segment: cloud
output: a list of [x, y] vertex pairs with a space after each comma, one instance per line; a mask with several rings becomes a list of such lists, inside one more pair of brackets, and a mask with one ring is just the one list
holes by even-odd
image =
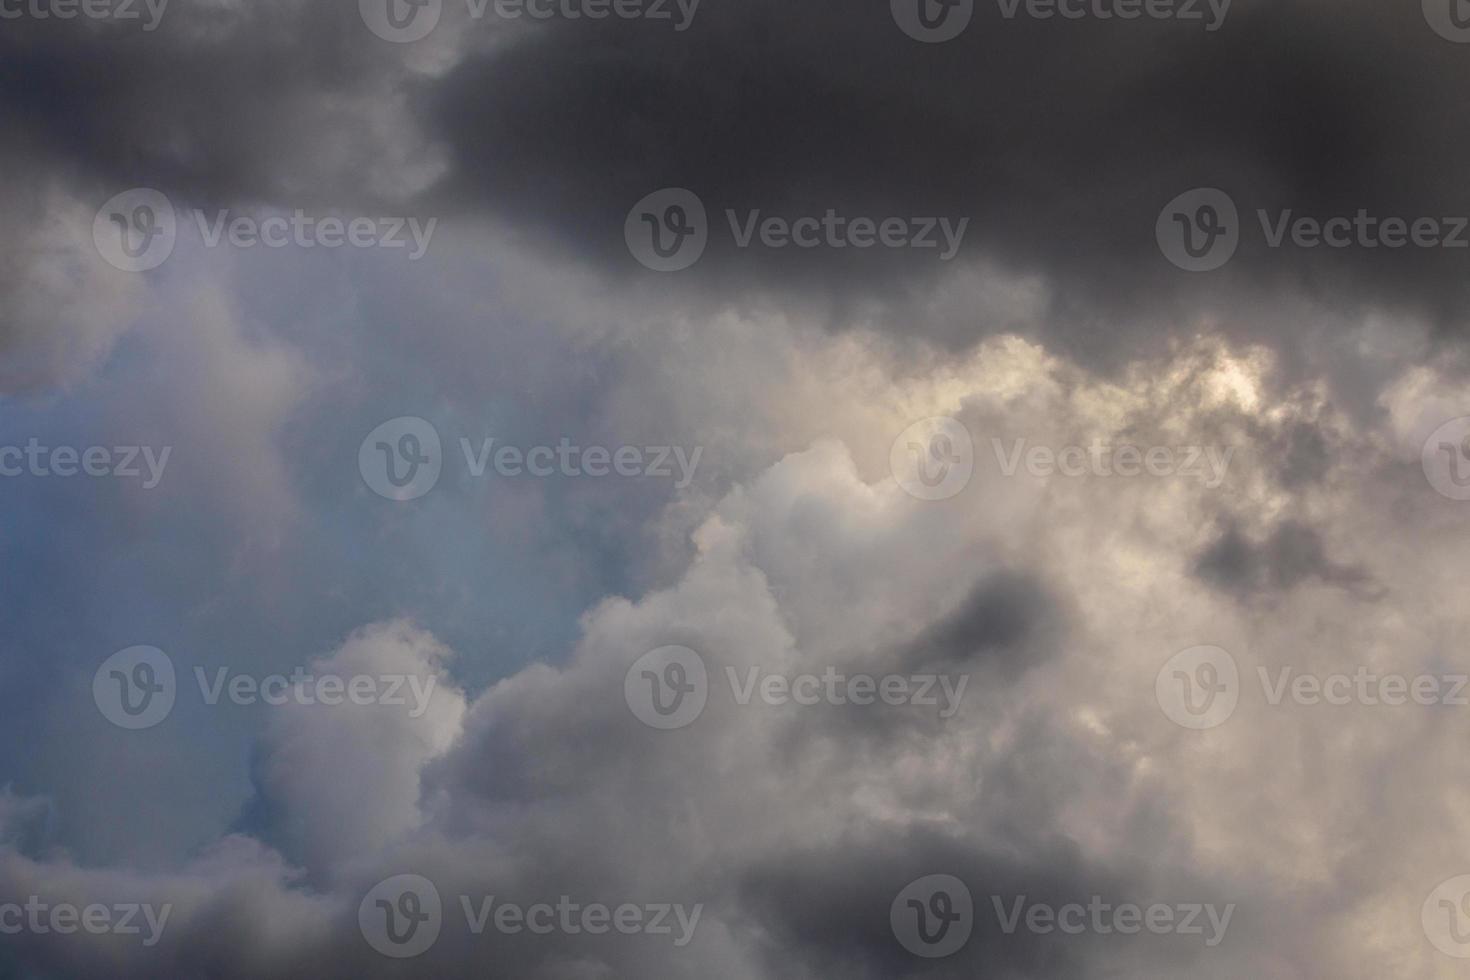
[[1369, 594], [1367, 577], [1362, 570], [1338, 564], [1328, 558], [1319, 534], [1311, 528], [1293, 520], [1286, 520], [1272, 530], [1266, 539], [1258, 543], [1249, 541], [1234, 524], [1225, 527], [1219, 539], [1198, 557], [1196, 573], [1223, 590], [1247, 597], [1254, 595], [1279, 595], [1312, 578]]
[[0, 253], [0, 295], [5, 296], [5, 312], [0, 315], [0, 394], [31, 395], [85, 380], [111, 351], [118, 338], [144, 310], [148, 294], [145, 283], [102, 264], [95, 251], [91, 231], [95, 210], [57, 182], [27, 178], [34, 161], [11, 157], [11, 164], [20, 173], [0, 194], [0, 218], [8, 228], [7, 244]]
[[[657, 278], [658, 309], [704, 317], [724, 312], [801, 314], [837, 330], [860, 327], [963, 351], [988, 336], [1020, 331], [1098, 368], [1119, 369], [1133, 350], [1155, 352], [1202, 327], [1303, 355], [1336, 342], [1326, 321], [1341, 315], [1388, 314], [1401, 330], [1457, 339], [1467, 300], [1455, 248], [1269, 248], [1264, 229], [1289, 209], [1292, 217], [1450, 218], [1470, 213], [1470, 199], [1445, 178], [1466, 148], [1432, 108], [1464, 82], [1462, 61], [1416, 10], [1352, 4], [1234, 2], [1220, 30], [1178, 20], [1035, 19], [980, 5], [970, 30], [946, 45], [922, 45], [903, 35], [885, 7], [706, 4], [684, 32], [650, 22], [508, 21], [447, 3], [441, 27], [420, 44], [385, 44], [349, 9], [278, 1], [180, 5], [148, 36], [110, 37], [85, 21], [23, 21], [3, 41], [0, 108], [29, 152], [86, 201], [138, 185], [160, 188], [180, 207], [406, 209], [498, 225], [567, 275], [589, 270], [646, 297], [655, 280], [629, 256], [622, 230], [632, 204], [663, 186], [693, 189], [711, 214], [709, 254], [689, 271]], [[736, 247], [728, 218], [825, 216], [829, 208], [840, 218], [969, 219], [961, 253], [949, 263], [926, 249]], [[1223, 188], [1239, 206], [1242, 245], [1233, 263], [1211, 275], [1182, 273], [1163, 259], [1152, 230], [1167, 200], [1199, 185]]]
[[[308, 676], [374, 679], [374, 689], [402, 703], [371, 705], [367, 712], [350, 702], [339, 705], [289, 703], [273, 716], [259, 746], [260, 764], [256, 775], [262, 808], [280, 821], [268, 820], [268, 836], [281, 838], [283, 850], [309, 871], [323, 874], [351, 864], [358, 856], [379, 853], [421, 825], [419, 770], [424, 763], [446, 751], [458, 735], [465, 706], [463, 694], [449, 683], [442, 669], [450, 653], [432, 637], [402, 622], [370, 626], [353, 635], [333, 655], [311, 662]], [[298, 818], [311, 813], [309, 822]]]
[[[840, 328], [858, 321], [962, 349], [981, 337], [1022, 326], [1053, 346], [1106, 362], [1208, 316], [1236, 335], [1296, 346], [1275, 306], [1294, 301], [1385, 309], [1457, 332], [1466, 300], [1454, 250], [1269, 249], [1257, 226], [1257, 209], [1323, 218], [1364, 208], [1380, 216], [1461, 215], [1469, 202], [1444, 178], [1465, 148], [1435, 117], [1432, 93], [1455, 89], [1464, 69], [1455, 49], [1431, 32], [1416, 9], [1237, 2], [1219, 32], [1176, 21], [1033, 20], [979, 4], [971, 29], [949, 45], [917, 45], [899, 31], [882, 5], [857, 12], [841, 5], [708, 5], [687, 33], [554, 22], [505, 46], [470, 54], [434, 88], [437, 130], [453, 151], [455, 191], [630, 280], [644, 277], [622, 244], [623, 220], [634, 203], [661, 186], [693, 189], [710, 212], [711, 246], [695, 268], [661, 279], [694, 308], [805, 309]], [[830, 207], [843, 217], [969, 217], [963, 260], [947, 266], [921, 250], [736, 247], [724, 213], [821, 217]], [[1234, 263], [1215, 277], [1182, 274], [1164, 261], [1153, 238], [1154, 221], [1169, 198], [1199, 185], [1224, 188], [1241, 208], [1242, 249]], [[943, 301], [969, 266], [983, 261], [1043, 285], [1041, 314], [1022, 324], [989, 321]]]
[[[1379, 767], [1403, 793], [1455, 771], [1455, 734], [1436, 712], [1349, 706], [1340, 717], [1242, 695], [1236, 716], [1215, 731], [1184, 733], [1155, 703], [1154, 674], [1178, 648], [1209, 641], [1231, 650], [1251, 685], [1258, 667], [1320, 673], [1362, 663], [1380, 672], [1431, 670], [1455, 619], [1438, 600], [1455, 554], [1423, 543], [1334, 559], [1419, 592], [1401, 607], [1436, 636], [1343, 588], [1319, 587], [1265, 550], [1272, 603], [1249, 611], [1191, 573], [1217, 493], [1186, 477], [1003, 477], [976, 463], [988, 508], [970, 493], [939, 503], [916, 499], [840, 441], [826, 440], [784, 458], [710, 505], [693, 535], [693, 556], [676, 579], [633, 600], [611, 596], [584, 615], [576, 647], [561, 667], [535, 663], [474, 695], [461, 695], [448, 672], [457, 659], [429, 634], [401, 622], [368, 626], [312, 665], [317, 671], [427, 673], [441, 683], [423, 716], [356, 707], [297, 706], [272, 717], [257, 740], [252, 837], [230, 837], [173, 873], [78, 868], [59, 856], [6, 854], [5, 892], [77, 896], [131, 892], [135, 901], [176, 902], [175, 920], [156, 951], [33, 935], [9, 954], [26, 969], [140, 975], [160, 965], [227, 976], [319, 970], [323, 976], [397, 975], [357, 930], [356, 907], [378, 881], [411, 873], [433, 881], [446, 909], [440, 939], [410, 966], [456, 976], [490, 956], [515, 975], [778, 977], [932, 975], [1080, 976], [1125, 967], [1217, 977], [1319, 970], [1367, 978], [1400, 961], [1433, 970], [1413, 913], [1454, 852], [1438, 832], [1457, 805], [1446, 797], [1419, 811], [1383, 796]], [[1019, 407], [1011, 422], [1041, 440], [1110, 418], [1109, 441], [1166, 427], [1184, 443], [1231, 432], [1272, 446], [1303, 423], [1294, 399], [1275, 402], [1259, 375], [1270, 367], [1224, 350], [1182, 353], [1153, 372], [1203, 393], [1187, 408], [1167, 382], [1148, 392], [1068, 375], [1067, 365], [1010, 341], [980, 355], [1008, 384], [977, 371], [966, 380], [958, 415], [979, 436], [997, 398]], [[701, 918], [686, 948], [649, 936], [473, 934], [459, 900], [535, 903], [565, 896], [580, 902], [701, 904]], [[1031, 902], [1235, 903], [1232, 926], [1216, 948], [1185, 936], [1004, 934], [992, 909], [1024, 895]], [[947, 720], [920, 706], [740, 703], [734, 689], [749, 669], [785, 676], [840, 670], [973, 673], [959, 711]], [[934, 872], [961, 876], [977, 899], [976, 934], [955, 958], [930, 965], [910, 957], [890, 934], [887, 906], [906, 883]], [[624, 675], [645, 652], [671, 643], [696, 649], [709, 671], [709, 703], [690, 726], [660, 732], [640, 722], [625, 700]], [[1380, 533], [1377, 497], [1397, 484], [1399, 462], [1379, 451], [1357, 489], [1317, 514], [1324, 539], [1349, 526]], [[1270, 496], [1290, 482], [1269, 452], [1254, 456], [1245, 444], [1227, 477], [1229, 491]], [[872, 407], [900, 419], [920, 391], [896, 381]], [[1374, 940], [1343, 935], [1343, 920], [1374, 922]], [[1370, 444], [1377, 435], [1347, 428], [1341, 437]], [[1389, 839], [1408, 842], [1369, 859]]]
[[[8, 440], [172, 445], [164, 484], [8, 481], [6, 654], [0, 664], [9, 770], [0, 799], [0, 900], [171, 904], [160, 942], [29, 930], [0, 944], [0, 974], [23, 976], [473, 975], [702, 978], [1196, 976], [1451, 976], [1415, 916], [1432, 886], [1465, 863], [1462, 739], [1453, 706], [1271, 703], [1280, 677], [1455, 675], [1463, 642], [1464, 511], [1424, 479], [1424, 440], [1465, 409], [1464, 282], [1457, 250], [1267, 247], [1258, 214], [1463, 216], [1470, 198], [1455, 179], [1466, 142], [1445, 118], [1468, 68], [1414, 7], [1238, 0], [1218, 32], [1187, 23], [1041, 21], [980, 4], [968, 32], [944, 46], [907, 39], [883, 5], [707, 4], [686, 32], [647, 23], [502, 23], [451, 2], [429, 40], [401, 46], [374, 37], [351, 4], [216, 1], [175, 6], [147, 38], [98, 23], [24, 20], [0, 32], [0, 109], [8, 183], [0, 192], [0, 371]], [[139, 276], [111, 269], [89, 239], [98, 205], [135, 186], [157, 187], [179, 208], [441, 214], [434, 252], [414, 265], [374, 252], [208, 250], [186, 233], [166, 266]], [[119, 733], [88, 704], [91, 673], [106, 654], [140, 641], [166, 646], [190, 684], [194, 668], [410, 675], [435, 686], [423, 713], [381, 705], [214, 706], [187, 699], [153, 732]], [[474, 479], [454, 461], [460, 439], [702, 448], [694, 482]], [[1183, 936], [998, 934], [991, 905], [1034, 900], [1235, 903], [1229, 934], [1217, 949]], [[736, 247], [726, 213], [970, 219], [956, 259], [920, 250]], [[687, 947], [657, 935], [473, 933], [462, 910], [492, 896], [499, 902], [679, 903], [702, 911]], [[364, 433], [406, 413], [433, 419], [449, 453], [440, 487], [408, 507], [372, 495], [353, 464]], [[892, 933], [889, 903], [908, 882], [936, 872], [963, 877], [983, 918], [965, 949], [943, 962], [913, 958]], [[740, 702], [742, 683], [830, 673], [965, 678], [954, 713], [922, 705]], [[1241, 247], [1222, 270], [1191, 275], [1168, 264], [1153, 236], [1162, 204], [1196, 185], [1223, 188], [1240, 208]], [[697, 192], [712, 219], [710, 247], [690, 270], [656, 275], [635, 262], [623, 237], [631, 204], [668, 185]], [[425, 876], [444, 899], [441, 937], [419, 960], [399, 962], [375, 952], [358, 922], [364, 896], [395, 875]], [[1172, 655], [1217, 644], [1239, 668], [1239, 704], [1220, 727], [1186, 731], [1162, 711], [1155, 682]], [[711, 680], [705, 709], [688, 727], [655, 731], [625, 701], [629, 668], [670, 644], [696, 651]], [[953, 498], [923, 501], [903, 490], [891, 456], [900, 432], [943, 416], [971, 436], [973, 475]], [[1122, 453], [1156, 449], [1175, 465], [1165, 474], [1121, 472]]]

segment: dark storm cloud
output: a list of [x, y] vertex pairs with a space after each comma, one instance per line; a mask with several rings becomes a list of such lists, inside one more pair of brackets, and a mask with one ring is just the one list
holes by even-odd
[[284, 163], [286, 154], [325, 140], [323, 130], [310, 126], [313, 100], [360, 97], [393, 68], [360, 42], [361, 25], [350, 6], [271, 0], [253, 5], [170, 3], [153, 32], [85, 20], [9, 19], [0, 33], [0, 119], [21, 143], [32, 147], [90, 193], [106, 190], [97, 203], [130, 186], [150, 186], [188, 202], [225, 204], [261, 200], [284, 204], [340, 203], [355, 190], [334, 179], [330, 185], [308, 186]]
[[[1044, 902], [1060, 896], [1090, 894], [1099, 888], [1100, 875], [1086, 882], [1087, 874], [1058, 852], [1052, 866], [1030, 865], [1019, 859], [978, 852], [965, 843], [919, 832], [898, 841], [846, 840], [828, 849], [785, 855], [744, 872], [741, 893], [746, 914], [768, 935], [767, 965], [774, 977], [832, 976], [897, 977], [919, 974], [946, 977], [1009, 975], [1003, 971], [1027, 971], [1056, 980], [1082, 976], [1083, 951], [1020, 932], [1006, 937], [995, 926], [989, 896], [1026, 894]], [[931, 874], [949, 874], [967, 883], [975, 903], [976, 934], [959, 954], [934, 962], [919, 961], [896, 941], [889, 919], [890, 904], [909, 882]], [[851, 860], [853, 852], [865, 855], [861, 863]]]
[[1376, 591], [1370, 577], [1364, 570], [1332, 561], [1318, 531], [1296, 520], [1284, 520], [1260, 540], [1252, 540], [1233, 522], [1227, 523], [1221, 536], [1200, 555], [1195, 564], [1195, 572], [1202, 580], [1242, 598], [1269, 596], [1277, 597], [1303, 583], [1314, 580], [1348, 589], [1359, 595], [1369, 596]]
[[[735, 303], [808, 298], [835, 317], [875, 311], [896, 329], [967, 343], [993, 324], [936, 321], [922, 309], [942, 264], [932, 250], [735, 248], [724, 209], [794, 218], [835, 208], [842, 215], [971, 218], [960, 261], [983, 257], [1017, 273], [1042, 273], [1053, 285], [1052, 340], [1093, 350], [1206, 308], [1246, 316], [1252, 304], [1287, 291], [1335, 305], [1380, 304], [1453, 324], [1466, 310], [1465, 250], [1267, 247], [1255, 209], [1325, 218], [1366, 208], [1382, 218], [1470, 214], [1470, 196], [1457, 178], [1468, 142], [1445, 115], [1470, 76], [1470, 56], [1430, 31], [1417, 5], [1240, 3], [1217, 32], [1182, 22], [1002, 19], [993, 3], [980, 3], [968, 32], [945, 45], [916, 44], [896, 28], [885, 4], [709, 3], [686, 33], [634, 25], [563, 24], [531, 34], [510, 49], [466, 61], [437, 91], [439, 129], [455, 148], [458, 190], [627, 276], [652, 277], [630, 260], [622, 241], [623, 221], [633, 203], [657, 188], [677, 185], [697, 192], [710, 212], [710, 247], [696, 267], [659, 281]], [[1243, 242], [1233, 262], [1214, 273], [1188, 274], [1166, 263], [1154, 240], [1154, 221], [1171, 197], [1196, 186], [1221, 187], [1240, 208]]]
[[[773, 977], [855, 976], [865, 978], [920, 976], [951, 978], [996, 977], [1042, 977], [1059, 980], [1099, 975], [1099, 964], [1138, 955], [1164, 970], [1188, 971], [1195, 955], [1208, 959], [1211, 952], [1150, 936], [1091, 935], [1076, 936], [1030, 932], [1023, 926], [1008, 934], [1002, 927], [996, 905], [1012, 912], [1017, 898], [1055, 908], [1072, 903], [1086, 904], [1093, 895], [1111, 903], [1173, 901], [1165, 895], [1193, 895], [1192, 902], [1219, 901], [1218, 888], [1203, 889], [1182, 879], [1162, 888], [1154, 876], [1097, 867], [1064, 841], [1052, 841], [1047, 849], [1030, 852], [992, 850], [918, 829], [890, 839], [841, 839], [829, 847], [777, 856], [742, 873], [740, 895], [744, 913], [765, 937], [766, 966]], [[934, 874], [951, 875], [966, 884], [974, 903], [974, 932], [962, 949], [943, 959], [921, 960], [897, 943], [889, 917], [891, 904], [909, 882]]]
[[368, 208], [378, 201], [408, 197], [431, 180], [436, 168], [399, 104], [407, 89], [400, 65], [361, 43], [365, 31], [352, 6], [269, 0], [259, 3], [166, 3], [152, 31], [135, 22], [106, 22], [75, 15], [66, 20], [23, 12], [46, 4], [6, 4], [0, 19], [0, 213], [6, 231], [0, 249], [0, 392], [29, 394], [76, 381], [96, 365], [135, 321], [148, 280], [119, 274], [99, 259], [92, 242], [92, 221], [104, 201], [139, 186], [163, 192], [176, 208]]
[[[424, 204], [479, 207], [523, 227], [553, 253], [579, 255], [619, 278], [654, 283], [692, 303], [778, 305], [842, 322], [860, 320], [963, 347], [986, 333], [1029, 326], [1051, 343], [1105, 360], [1204, 311], [1222, 315], [1227, 331], [1293, 342], [1267, 304], [1288, 295], [1339, 309], [1382, 306], [1456, 328], [1470, 302], [1464, 267], [1470, 248], [1269, 248], [1256, 209], [1323, 219], [1340, 215], [1439, 219], [1470, 215], [1470, 194], [1458, 178], [1470, 146], [1451, 115], [1470, 74], [1466, 49], [1434, 34], [1417, 5], [1235, 2], [1217, 31], [1198, 21], [1004, 18], [996, 2], [979, 2], [969, 30], [947, 44], [920, 44], [899, 31], [886, 4], [710, 3], [681, 32], [659, 22], [563, 20], [512, 31], [491, 16], [465, 25], [464, 58], [444, 77], [405, 71], [400, 61], [415, 48], [372, 38], [351, 4], [177, 5], [154, 33], [98, 30], [84, 22], [8, 22], [0, 37], [0, 115], [22, 143], [105, 187], [150, 185], [197, 203], [335, 204], [373, 199], [375, 181], [326, 160], [372, 157], [385, 135], [447, 146], [453, 169], [434, 187], [419, 181]], [[944, 263], [945, 239], [936, 226], [937, 248], [736, 247], [725, 209], [759, 216], [933, 219], [968, 220], [958, 258]], [[660, 277], [635, 264], [623, 242], [623, 223], [635, 201], [670, 185], [694, 190], [709, 210], [711, 245], [694, 268]], [[1197, 186], [1221, 187], [1240, 208], [1241, 248], [1224, 269], [1191, 275], [1169, 265], [1154, 242], [1154, 220], [1172, 197]], [[1041, 274], [1050, 288], [1044, 325], [977, 321], [965, 305], [936, 308], [932, 291], [944, 273], [979, 260], [1020, 275]], [[426, 133], [342, 115], [353, 98], [370, 107], [401, 95]], [[430, 45], [462, 26], [446, 17]]]
[[1333, 458], [1328, 438], [1318, 426], [1308, 423], [1298, 423], [1290, 428], [1285, 438], [1286, 444], [1279, 472], [1279, 479], [1284, 486], [1293, 489], [1318, 482], [1330, 468]]
[[1008, 682], [1057, 652], [1055, 645], [1064, 627], [1064, 617], [1057, 600], [1040, 582], [1021, 572], [1003, 572], [984, 577], [973, 589], [960, 608], [917, 639], [901, 656], [906, 667], [931, 669], [937, 667], [972, 669], [993, 665]]

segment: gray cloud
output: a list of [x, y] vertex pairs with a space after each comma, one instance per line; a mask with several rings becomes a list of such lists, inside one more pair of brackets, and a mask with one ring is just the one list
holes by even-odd
[[[1470, 859], [1455, 837], [1465, 759], [1451, 705], [1298, 710], [1243, 692], [1233, 718], [1206, 732], [1179, 728], [1157, 703], [1159, 667], [1179, 649], [1219, 643], [1253, 684], [1257, 668], [1415, 674], [1457, 669], [1465, 513], [1423, 479], [1422, 440], [1470, 400], [1456, 340], [1466, 298], [1456, 251], [1265, 249], [1253, 209], [1433, 215], [1470, 212], [1455, 164], [1468, 147], [1443, 114], [1470, 68], [1411, 5], [1238, 2], [1220, 32], [1185, 24], [1005, 20], [986, 5], [960, 40], [926, 47], [901, 35], [885, 8], [704, 2], [693, 25], [465, 23], [455, 2], [430, 40], [400, 47], [372, 37], [351, 4], [178, 2], [150, 36], [84, 22], [8, 22], [0, 35], [1, 154], [0, 359], [4, 444], [122, 439], [174, 445], [170, 478], [156, 493], [83, 482], [7, 481], [0, 670], [0, 900], [171, 902], [171, 926], [155, 948], [114, 936], [0, 935], [0, 976], [463, 976], [708, 978], [1198, 976], [1449, 976], [1416, 916], [1426, 893]], [[159, 187], [180, 207], [350, 209], [442, 214], [445, 229], [422, 265], [367, 254], [209, 251], [190, 238], [160, 271], [133, 277], [102, 264], [89, 239], [96, 205], [135, 184]], [[138, 641], [167, 647], [181, 668], [399, 670], [433, 675], [444, 695], [423, 718], [359, 711], [219, 709], [185, 701], [156, 730], [122, 733], [92, 710], [89, 683], [102, 657]], [[477, 480], [451, 468], [431, 495], [402, 507], [375, 497], [354, 467], [363, 434], [410, 412], [431, 419], [446, 442], [686, 444], [706, 450], [694, 483]], [[970, 218], [964, 249], [952, 264], [922, 252], [733, 249], [724, 208]], [[1115, 902], [1237, 902], [1229, 938], [1216, 950], [1178, 936], [996, 934], [990, 898], [1085, 902], [1095, 893]], [[701, 925], [687, 948], [650, 936], [471, 934], [459, 898], [702, 903]], [[952, 718], [898, 706], [737, 703], [728, 672], [789, 676], [826, 670], [963, 674], [970, 686]], [[1219, 487], [1181, 478], [1008, 475], [991, 466], [991, 440], [1235, 449]], [[1208, 183], [1238, 203], [1248, 238], [1224, 270], [1191, 276], [1167, 264], [1152, 238], [1157, 210], [1180, 190]], [[671, 184], [695, 189], [711, 211], [716, 239], [693, 269], [659, 276], [634, 263], [621, 237], [633, 201]], [[961, 953], [936, 963], [906, 954], [886, 919], [897, 890], [932, 872], [963, 877], [986, 918]], [[654, 731], [624, 703], [624, 676], [640, 655], [672, 643], [697, 650], [712, 678], [708, 706], [686, 729]], [[376, 882], [423, 874], [446, 900], [445, 933], [421, 959], [397, 962], [370, 949], [357, 907]], [[892, 441], [918, 418], [951, 415], [975, 437], [975, 477], [951, 500], [917, 501], [895, 482]]]
[[1276, 597], [1305, 582], [1314, 580], [1348, 589], [1366, 597], [1375, 591], [1370, 577], [1362, 569], [1335, 562], [1329, 558], [1320, 535], [1310, 527], [1292, 519], [1279, 523], [1262, 541], [1252, 541], [1234, 523], [1227, 523], [1218, 539], [1197, 558], [1195, 573], [1213, 585], [1244, 598], [1265, 596]]
[[[1458, 335], [1467, 297], [1455, 249], [1267, 249], [1256, 209], [1324, 218], [1365, 209], [1383, 218], [1470, 215], [1470, 199], [1447, 177], [1466, 148], [1432, 108], [1465, 82], [1463, 61], [1414, 8], [1239, 1], [1218, 32], [1178, 21], [1039, 21], [980, 4], [970, 30], [948, 45], [921, 45], [902, 35], [883, 6], [854, 11], [840, 5], [706, 4], [683, 33], [645, 23], [554, 22], [520, 30], [451, 13], [425, 47], [384, 45], [348, 9], [280, 0], [266, 5], [181, 5], [149, 36], [112, 37], [81, 22], [20, 22], [1, 42], [0, 109], [29, 147], [91, 197], [107, 189], [155, 185], [189, 206], [412, 207], [498, 217], [563, 262], [571, 253], [630, 286], [650, 281], [622, 244], [623, 222], [634, 202], [661, 186], [687, 186], [705, 201], [715, 227], [706, 259], [658, 285], [683, 309], [800, 310], [833, 326], [873, 325], [954, 348], [1018, 327], [1100, 365], [1121, 363], [1125, 352], [1211, 321], [1228, 334], [1292, 349], [1305, 340], [1280, 306], [1305, 301], [1330, 311], [1363, 306], [1422, 321], [1443, 336]], [[811, 214], [969, 218], [964, 252], [951, 264], [924, 250], [733, 248], [724, 209], [789, 217]], [[1241, 208], [1243, 243], [1236, 261], [1214, 275], [1186, 275], [1165, 262], [1152, 237], [1155, 218], [1171, 196], [1198, 185], [1224, 188]], [[981, 264], [1044, 284], [1042, 314], [1022, 321], [983, 317], [941, 301], [960, 271]]]

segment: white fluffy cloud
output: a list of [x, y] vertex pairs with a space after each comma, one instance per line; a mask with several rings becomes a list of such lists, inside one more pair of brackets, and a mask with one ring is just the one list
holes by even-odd
[[[400, 622], [367, 627], [314, 666], [325, 671], [415, 673], [438, 681], [430, 711], [296, 706], [275, 716], [260, 738], [259, 788], [285, 859], [257, 842], [233, 837], [176, 876], [125, 875], [8, 854], [3, 892], [80, 896], [113, 889], [178, 907], [159, 951], [29, 936], [17, 962], [139, 976], [163, 960], [245, 977], [256, 969], [395, 975], [357, 932], [355, 905], [376, 881], [403, 872], [428, 876], [444, 897], [445, 931], [421, 964], [448, 975], [491, 956], [521, 976], [815, 977], [836, 968], [873, 976], [918, 972], [886, 932], [886, 902], [912, 877], [964, 869], [980, 903], [1017, 886], [1069, 900], [1236, 902], [1232, 932], [1213, 950], [1147, 936], [1036, 937], [1007, 943], [979, 935], [943, 974], [1038, 969], [1188, 969], [1192, 976], [1450, 976], [1449, 962], [1425, 944], [1417, 910], [1433, 886], [1470, 860], [1449, 834], [1465, 805], [1453, 788], [1462, 763], [1454, 708], [1269, 704], [1256, 673], [1451, 672], [1465, 625], [1452, 600], [1461, 517], [1390, 446], [1392, 430], [1360, 432], [1311, 391], [1274, 386], [1269, 355], [1199, 343], [1116, 384], [1093, 381], [1019, 340], [997, 340], [953, 372], [867, 388], [868, 431], [814, 442], [711, 504], [693, 535], [693, 557], [676, 582], [634, 600], [611, 597], [584, 616], [581, 639], [564, 666], [532, 665], [466, 701], [451, 679], [449, 652], [428, 634]], [[469, 935], [458, 898], [490, 895], [527, 904], [565, 894], [582, 901], [703, 903], [703, 917], [687, 949], [639, 937]], [[965, 673], [969, 687], [953, 718], [914, 706], [738, 705], [724, 670]], [[1221, 488], [1187, 476], [1004, 476], [995, 451], [1018, 437], [1043, 446], [1119, 444], [1234, 448]], [[962, 494], [938, 503], [910, 497], [886, 471], [886, 444], [915, 416], [949, 411], [975, 435], [976, 477]], [[1154, 677], [1172, 653], [1207, 642], [1232, 652], [1244, 682], [1235, 716], [1215, 730], [1188, 731], [1168, 721], [1155, 698]], [[624, 703], [624, 673], [643, 653], [671, 643], [697, 649], [710, 671], [710, 700], [697, 722], [673, 732], [648, 729]], [[1266, 598], [1226, 587], [1199, 570], [1229, 518], [1239, 522], [1243, 563], [1299, 562], [1286, 587]], [[1331, 442], [1330, 463], [1294, 494], [1291, 434], [1306, 425]], [[1271, 551], [1258, 543], [1284, 520], [1310, 529], [1317, 552]], [[877, 359], [854, 375], [882, 375]], [[1353, 568], [1350, 582], [1323, 570]]]

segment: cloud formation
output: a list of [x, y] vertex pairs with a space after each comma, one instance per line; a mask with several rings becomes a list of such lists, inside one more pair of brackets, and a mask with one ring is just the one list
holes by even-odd
[[[1459, 246], [1385, 245], [1385, 218], [1432, 219], [1449, 235], [1470, 201], [1455, 178], [1465, 142], [1448, 114], [1469, 68], [1426, 8], [1246, 0], [1197, 9], [1222, 21], [1033, 17], [1031, 3], [975, 5], [968, 28], [941, 45], [909, 38], [887, 5], [669, 4], [685, 20], [521, 18], [445, 0], [432, 34], [404, 45], [376, 36], [356, 4], [174, 0], [156, 26], [29, 17], [0, 24], [0, 165], [0, 369], [4, 579], [0, 663], [0, 977], [472, 976], [814, 980], [819, 977], [1451, 977], [1460, 921], [1434, 889], [1470, 866], [1461, 843], [1462, 548], [1470, 474]], [[198, 220], [296, 211], [439, 221], [422, 256], [358, 245], [210, 243]], [[475, 471], [460, 449], [494, 446], [677, 446], [700, 459], [682, 479]], [[1220, 188], [1236, 208], [1234, 256], [1210, 272], [1179, 269], [1155, 234], [1166, 202], [1197, 187]], [[140, 186], [165, 194], [179, 221], [170, 256], [147, 272], [123, 272], [93, 235], [103, 203]], [[152, 728], [121, 729], [95, 700], [97, 666], [137, 645], [156, 646], [177, 670], [171, 710]], [[404, 418], [422, 419], [441, 443], [437, 485], [416, 500], [389, 500], [361, 468], [364, 437]], [[706, 212], [704, 252], [687, 269], [654, 273], [628, 241], [635, 202], [684, 187]], [[170, 449], [156, 483], [3, 468], [29, 445]], [[403, 704], [210, 697], [207, 679], [276, 677], [398, 679]], [[960, 880], [973, 900], [963, 943], [939, 959], [915, 953], [901, 916], [954, 911], [903, 896], [935, 874]], [[1046, 908], [1198, 908], [1200, 929], [1046, 928]], [[1314, 245], [1301, 216], [1362, 236], [1363, 211], [1378, 244]], [[389, 463], [428, 460], [418, 442], [389, 444]], [[103, 676], [147, 697], [156, 675]]]

